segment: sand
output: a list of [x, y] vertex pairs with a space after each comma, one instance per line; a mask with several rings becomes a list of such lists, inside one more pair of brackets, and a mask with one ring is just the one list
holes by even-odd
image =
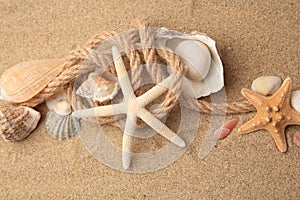
[[[44, 127], [46, 109], [42, 104], [38, 109], [42, 112], [43, 118], [38, 127], [26, 140], [16, 143], [7, 143], [0, 139], [0, 199], [7, 199], [210, 199], [299, 199], [300, 185], [300, 148], [292, 143], [292, 135], [299, 127], [289, 126], [286, 131], [289, 148], [287, 154], [277, 151], [272, 138], [266, 131], [260, 131], [243, 136], [239, 135], [235, 129], [229, 137], [219, 142], [208, 157], [200, 160], [198, 154], [209, 121], [207, 116], [200, 115], [201, 126], [194, 141], [181, 158], [164, 169], [144, 174], [130, 174], [111, 169], [97, 161], [85, 148], [79, 137], [65, 142], [56, 141], [46, 134]], [[35, 59], [64, 57], [72, 49], [83, 44], [93, 35], [105, 30], [126, 31], [131, 20], [138, 16], [146, 17], [153, 26], [163, 26], [182, 31], [189, 32], [195, 30], [206, 33], [215, 40], [224, 64], [227, 101], [241, 100], [240, 88], [250, 87], [252, 80], [262, 75], [276, 75], [282, 78], [291, 77], [296, 87], [300, 85], [299, 73], [300, 39], [300, 5], [298, 0], [282, 1], [190, 1], [165, 0], [147, 1], [82, 1], [52, 0], [37, 1], [0, 0], [0, 72], [19, 62]], [[228, 119], [239, 118], [239, 126], [251, 118], [255, 113], [241, 115], [227, 116]], [[120, 130], [108, 126], [107, 130], [120, 135]]]

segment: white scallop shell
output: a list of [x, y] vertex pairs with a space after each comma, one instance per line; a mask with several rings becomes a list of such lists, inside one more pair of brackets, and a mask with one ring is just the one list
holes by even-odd
[[279, 77], [275, 76], [262, 76], [256, 79], [252, 82], [251, 88], [253, 91], [265, 96], [274, 94], [280, 87], [282, 83], [282, 81]]
[[50, 110], [47, 114], [45, 125], [48, 134], [52, 137], [59, 140], [67, 140], [76, 136], [80, 131], [80, 124], [79, 120], [75, 118], [70, 115], [61, 115], [57, 114], [54, 110]]
[[196, 33], [188, 34], [182, 33], [164, 28], [161, 28], [157, 30], [155, 37], [156, 41], [156, 45], [163, 48], [165, 47], [169, 48], [176, 53], [182, 58], [182, 62], [187, 65], [188, 69], [184, 83], [184, 87], [193, 89], [189, 92], [183, 89], [183, 91], [196, 98], [209, 95], [216, 92], [220, 90], [224, 87], [223, 66], [219, 55], [216, 46], [215, 41], [210, 38], [206, 35], [202, 33]]
[[37, 126], [41, 116], [41, 114], [30, 107], [20, 106], [16, 107], [11, 105], [0, 104], [0, 134], [6, 142], [7, 141], [17, 141], [22, 140], [31, 134], [31, 133]]
[[93, 101], [97, 101], [102, 102], [113, 99], [118, 92], [119, 91], [119, 87], [118, 82], [112, 82], [101, 77], [94, 73], [90, 73], [92, 74], [89, 74], [88, 79], [82, 83], [80, 87], [77, 89], [76, 94], [80, 96], [84, 97], [88, 99], [92, 99]]
[[300, 112], [300, 90], [295, 90], [297, 91], [293, 91], [291, 94], [291, 104], [292, 108], [296, 110], [298, 112]]

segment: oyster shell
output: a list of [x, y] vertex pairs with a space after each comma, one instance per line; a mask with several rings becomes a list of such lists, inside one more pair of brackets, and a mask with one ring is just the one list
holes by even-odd
[[102, 102], [113, 99], [118, 92], [119, 90], [119, 86], [118, 82], [109, 81], [102, 77], [97, 75], [96, 73], [90, 73], [87, 80], [83, 82], [79, 88], [77, 89], [76, 94], [82, 97], [84, 97], [88, 99], [92, 99], [93, 101], [97, 101]]
[[28, 136], [29, 136], [31, 132], [35, 129], [40, 119], [41, 115], [40, 113], [31, 108], [23, 106], [16, 107], [11, 105], [1, 104], [0, 105], [0, 133], [2, 137], [3, 137], [5, 141], [17, 141], [22, 140]]
[[155, 32], [156, 46], [163, 48], [168, 48], [180, 56], [183, 63], [188, 67], [188, 71], [185, 78], [184, 84], [189, 84], [193, 91], [189, 92], [185, 90], [182, 90], [189, 95], [198, 98], [209, 95], [218, 91], [222, 89], [224, 85], [223, 66], [219, 55], [216, 48], [215, 41], [210, 38], [206, 35], [202, 33], [197, 33], [195, 32], [190, 34], [182, 33], [164, 28], [160, 28]]
[[19, 103], [24, 102], [30, 99], [36, 95], [45, 88], [48, 84], [52, 80], [63, 71], [63, 67], [64, 59], [49, 59], [47, 60], [36, 60], [27, 62], [23, 62], [16, 65], [6, 70], [2, 75], [0, 79], [1, 99], [5, 100], [9, 102]]
[[[60, 102], [55, 105], [56, 109], [48, 112], [46, 118], [45, 127], [49, 135], [54, 138], [60, 140], [67, 140], [76, 136], [80, 131], [80, 123], [78, 119], [73, 117], [72, 116], [70, 111], [69, 114], [66, 114], [68, 109], [65, 101], [62, 102]], [[58, 110], [60, 106], [61, 110]]]

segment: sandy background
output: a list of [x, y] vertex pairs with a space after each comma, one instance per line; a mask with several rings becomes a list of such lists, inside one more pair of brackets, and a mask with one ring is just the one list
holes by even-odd
[[[300, 40], [300, 4], [298, 0], [282, 1], [190, 1], [164, 0], [148, 1], [121, 1], [103, 0], [99, 1], [37, 0], [28, 1], [14, 0], [0, 0], [0, 72], [19, 62], [34, 59], [63, 57], [76, 46], [84, 44], [92, 35], [105, 30], [125, 31], [131, 20], [137, 16], [146, 17], [153, 26], [164, 26], [178, 30], [188, 32], [195, 30], [205, 32], [216, 41], [224, 64], [226, 89], [228, 101], [234, 101], [242, 98], [239, 92], [242, 87], [249, 87], [252, 80], [261, 75], [277, 75], [282, 78], [291, 77], [295, 85], [300, 86], [299, 72]], [[221, 141], [208, 157], [203, 160], [198, 160], [198, 153], [203, 137], [202, 130], [206, 130], [208, 122], [206, 116], [201, 116], [202, 126], [195, 140], [182, 157], [168, 167], [158, 171], [144, 174], [129, 174], [113, 170], [95, 160], [84, 147], [79, 137], [66, 142], [60, 142], [51, 138], [45, 133], [44, 124], [45, 111], [43, 111], [43, 120], [29, 138], [19, 143], [6, 143], [0, 139], [0, 199], [52, 199], [56, 198], [77, 199], [160, 199], [281, 199], [299, 199], [300, 185], [300, 148], [291, 143], [292, 134], [300, 127], [290, 126], [286, 132], [289, 148], [288, 152], [284, 154], [277, 151], [271, 136], [264, 130], [241, 137], [236, 130], [225, 140]], [[239, 126], [255, 115], [253, 114], [228, 116], [228, 118], [238, 117], [240, 121]], [[118, 129], [110, 128], [111, 131], [121, 134]]]

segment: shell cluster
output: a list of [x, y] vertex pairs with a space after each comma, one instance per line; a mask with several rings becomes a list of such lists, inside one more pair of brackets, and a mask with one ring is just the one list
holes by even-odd
[[17, 141], [22, 140], [28, 136], [29, 136], [31, 132], [35, 129], [39, 121], [41, 116], [40, 113], [31, 108], [22, 106], [17, 107], [11, 106], [13, 105], [0, 104], [0, 133], [2, 137], [3, 137], [5, 141]]
[[158, 47], [167, 48], [178, 55], [183, 63], [189, 68], [185, 76], [186, 81], [184, 81], [185, 86], [192, 89], [192, 91], [182, 90], [188, 95], [197, 98], [210, 95], [212, 93], [214, 93], [222, 89], [224, 85], [223, 66], [219, 55], [216, 46], [215, 41], [210, 38], [206, 35], [201, 33], [194, 32], [190, 34], [181, 33], [176, 31], [163, 28], [157, 30], [155, 37], [156, 39], [156, 44]]

